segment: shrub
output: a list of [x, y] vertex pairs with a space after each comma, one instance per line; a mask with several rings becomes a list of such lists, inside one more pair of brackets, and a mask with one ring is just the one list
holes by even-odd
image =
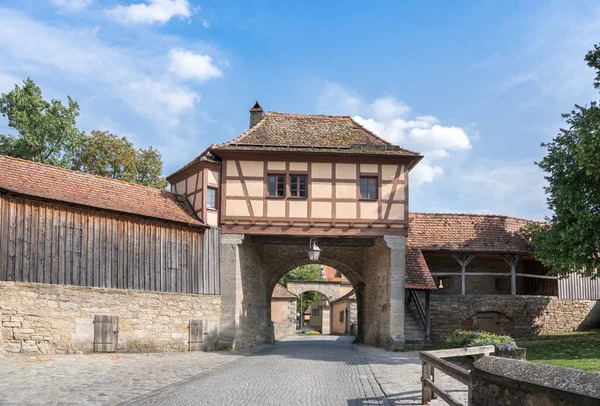
[[507, 335], [498, 335], [483, 331], [471, 331], [458, 329], [447, 335], [442, 340], [443, 348], [454, 348], [469, 347], [489, 345], [494, 345], [499, 350], [506, 350], [510, 351], [517, 346], [514, 339]]

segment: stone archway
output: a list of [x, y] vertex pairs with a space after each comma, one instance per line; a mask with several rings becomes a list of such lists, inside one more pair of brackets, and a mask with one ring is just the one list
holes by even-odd
[[287, 281], [287, 290], [297, 295], [309, 291], [317, 292], [326, 298], [330, 302], [335, 300], [341, 297], [340, 292], [340, 287], [341, 283], [337, 282], [319, 281]]
[[[274, 243], [241, 234], [222, 234], [221, 257], [221, 339], [224, 346], [241, 347], [254, 345], [271, 341], [270, 300], [275, 284], [283, 275], [296, 267], [310, 263], [307, 252], [308, 238], [305, 244], [291, 243], [281, 243], [278, 237]], [[335, 245], [335, 237], [321, 237], [322, 253], [318, 263], [330, 266], [342, 272], [354, 287], [357, 301], [357, 340], [390, 349], [402, 349], [404, 344], [404, 314], [405, 242], [403, 236], [370, 237], [370, 244], [353, 244], [352, 240], [345, 239], [344, 244]]]

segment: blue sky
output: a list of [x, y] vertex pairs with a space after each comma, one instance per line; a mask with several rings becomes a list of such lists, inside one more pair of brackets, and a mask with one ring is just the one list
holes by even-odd
[[[543, 175], [533, 163], [544, 155], [539, 143], [552, 139], [564, 122], [560, 114], [569, 111], [575, 103], [585, 104], [598, 98], [592, 86], [593, 73], [582, 58], [600, 39], [600, 5], [596, 2], [563, 1], [365, 2], [329, 2], [141, 0], [130, 1], [70, 0], [0, 1], [0, 92], [6, 92], [29, 75], [41, 86], [46, 97], [65, 99], [67, 94], [79, 101], [81, 109], [80, 127], [87, 131], [101, 128], [127, 137], [139, 147], [151, 145], [162, 151], [166, 174], [173, 172], [211, 144], [227, 141], [248, 128], [248, 110], [257, 99], [267, 111], [350, 115], [396, 144], [422, 152], [426, 157], [411, 174], [410, 210], [504, 214], [540, 220], [547, 215]], [[7, 131], [5, 121], [0, 121], [0, 131]]]

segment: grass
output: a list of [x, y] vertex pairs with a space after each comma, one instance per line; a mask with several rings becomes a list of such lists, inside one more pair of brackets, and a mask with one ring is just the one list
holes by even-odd
[[[579, 369], [589, 371], [600, 372], [600, 330], [592, 330], [592, 331], [569, 333], [546, 336], [542, 336], [527, 338], [536, 342], [526, 344], [527, 353], [527, 360], [532, 362], [549, 364]], [[543, 341], [553, 340], [552, 342], [545, 342]], [[559, 342], [554, 342], [554, 340], [560, 340]]]

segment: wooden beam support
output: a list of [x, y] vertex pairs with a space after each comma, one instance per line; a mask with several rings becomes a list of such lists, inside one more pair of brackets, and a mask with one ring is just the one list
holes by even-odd
[[[250, 241], [254, 244], [268, 244], [291, 245], [305, 245], [308, 247], [310, 241], [310, 237], [303, 237], [279, 235], [252, 235]], [[323, 246], [374, 246], [374, 238], [354, 237], [320, 237], [318, 240], [318, 245]]]
[[431, 291], [426, 289], [425, 294], [425, 339], [428, 340], [430, 339], [430, 295]]
[[516, 267], [521, 257], [522, 256], [516, 255], [512, 256], [514, 255], [507, 256], [503, 255], [505, 256], [502, 256], [503, 260], [511, 267], [511, 295], [516, 295]]
[[453, 254], [452, 255], [452, 256], [459, 265], [461, 265], [461, 294], [464, 295], [466, 294], [466, 267], [472, 260], [475, 256], [473, 255], [468, 256], [470, 257], [465, 257], [463, 254], [460, 259], [457, 255]]

